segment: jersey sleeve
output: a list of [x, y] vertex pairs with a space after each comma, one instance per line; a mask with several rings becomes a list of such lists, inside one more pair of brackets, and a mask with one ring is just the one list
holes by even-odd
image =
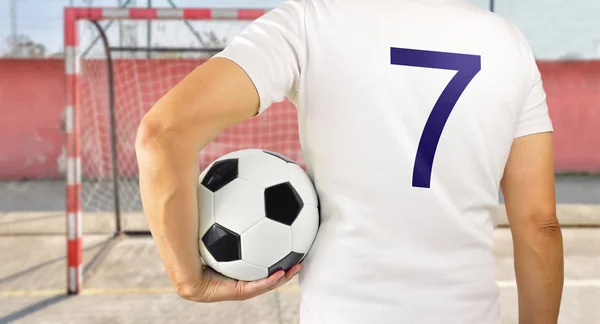
[[553, 132], [553, 126], [548, 111], [548, 107], [546, 99], [546, 94], [543, 87], [543, 82], [533, 54], [527, 44], [529, 65], [531, 66], [531, 86], [520, 115], [518, 121], [516, 132], [514, 137], [516, 138], [537, 133], [549, 132]]
[[229, 59], [239, 65], [247, 74], [254, 84], [260, 99], [259, 114], [263, 112], [274, 103], [283, 101], [287, 97], [291, 98], [295, 95], [305, 54], [304, 25], [304, 0], [288, 0], [280, 7], [272, 10], [252, 23], [233, 39], [231, 43], [221, 52], [215, 56]]

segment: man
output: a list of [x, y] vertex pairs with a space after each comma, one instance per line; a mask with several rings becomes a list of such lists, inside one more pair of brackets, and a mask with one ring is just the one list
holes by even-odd
[[514, 241], [515, 265], [519, 297], [520, 323], [557, 323], [563, 280], [562, 236], [555, 212], [551, 124], [539, 72], [527, 41], [514, 26], [497, 16], [459, 0], [290, 0], [247, 27], [224, 51], [189, 74], [151, 109], [140, 125], [137, 142], [142, 197], [150, 227], [172, 283], [181, 297], [200, 302], [247, 299], [281, 286], [299, 272], [300, 265], [257, 282], [235, 282], [202, 268], [198, 251], [196, 185], [198, 152], [221, 131], [265, 111], [273, 103], [290, 98], [298, 108], [300, 133], [304, 159], [320, 196], [323, 222], [313, 248], [301, 267], [301, 324], [442, 323], [484, 324], [500, 322], [497, 285], [494, 280], [492, 236], [497, 220], [499, 186], [503, 191]]

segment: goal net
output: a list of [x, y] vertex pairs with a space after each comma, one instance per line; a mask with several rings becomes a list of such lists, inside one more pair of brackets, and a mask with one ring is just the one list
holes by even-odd
[[[202, 9], [79, 8], [66, 8], [65, 13], [65, 55], [67, 88], [65, 113], [67, 164], [67, 198], [70, 264], [75, 272], [72, 277], [77, 281], [81, 246], [80, 238], [82, 223], [109, 219], [113, 224], [116, 232], [148, 232], [148, 226], [143, 216], [138, 184], [138, 173], [134, 142], [140, 119], [156, 101], [187, 74], [225, 47], [229, 41], [252, 21], [264, 14], [264, 10]], [[210, 143], [200, 154], [198, 167], [203, 168], [220, 156], [232, 151], [245, 148], [260, 148], [279, 152], [301, 162], [296, 120], [296, 109], [287, 101], [271, 108], [263, 115], [227, 130]]]

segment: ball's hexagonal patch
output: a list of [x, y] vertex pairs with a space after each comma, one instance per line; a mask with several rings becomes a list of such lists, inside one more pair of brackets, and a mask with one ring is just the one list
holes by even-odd
[[236, 261], [219, 263], [219, 271], [224, 275], [237, 280], [248, 281], [253, 281], [262, 279], [268, 277], [268, 271], [267, 267], [260, 267], [242, 260]]
[[298, 215], [302, 209], [304, 204], [300, 196], [288, 181], [285, 183], [279, 184], [265, 189], [264, 194], [264, 198], [266, 217], [270, 219], [289, 226], [293, 224]]
[[202, 181], [202, 185], [211, 191], [216, 192], [228, 184], [232, 181], [237, 178], [238, 174], [238, 159], [227, 159], [225, 160], [220, 160], [215, 162], [206, 173]]
[[202, 185], [197, 186], [198, 215], [199, 217], [199, 236], [202, 237], [215, 222], [213, 213], [214, 207], [214, 193], [212, 192]]
[[242, 259], [257, 266], [268, 267], [285, 257], [292, 249], [292, 244], [291, 231], [290, 227], [273, 221], [268, 219], [263, 220], [245, 232], [241, 234], [242, 252]]
[[286, 256], [282, 259], [273, 265], [268, 269], [268, 274], [269, 276], [273, 274], [278, 271], [283, 270], [287, 272], [287, 271], [302, 260], [304, 256], [304, 254], [293, 252], [291, 252]]
[[200, 240], [199, 245], [199, 251], [202, 259], [206, 265], [207, 265], [216, 271], [219, 272], [219, 264], [218, 262], [212, 255], [208, 250], [206, 246], [202, 240]]
[[281, 154], [275, 152], [264, 150], [262, 151], [265, 153], [274, 156], [286, 162], [287, 163], [294, 163], [295, 165], [295, 162], [289, 158]]
[[294, 164], [288, 164], [289, 174], [290, 182], [299, 194], [305, 204], [315, 206], [319, 205], [318, 199], [314, 185], [307, 173], [298, 165]]
[[265, 188], [288, 181], [288, 172], [287, 163], [279, 158], [260, 151], [256, 153], [244, 156], [240, 161], [238, 168], [238, 177], [245, 179], [262, 187]]
[[293, 243], [292, 250], [301, 253], [308, 253], [316, 237], [319, 226], [319, 213], [317, 207], [305, 205], [299, 215], [291, 226], [292, 234], [292, 241]]
[[248, 181], [241, 178], [237, 178], [225, 187], [215, 193], [214, 202], [214, 212], [215, 222], [237, 233], [242, 233], [263, 219], [265, 214], [263, 201], [264, 193], [264, 189]]
[[214, 224], [206, 233], [202, 238], [202, 241], [206, 247], [206, 248], [217, 262], [227, 262], [241, 259], [240, 236], [234, 232], [218, 224]]

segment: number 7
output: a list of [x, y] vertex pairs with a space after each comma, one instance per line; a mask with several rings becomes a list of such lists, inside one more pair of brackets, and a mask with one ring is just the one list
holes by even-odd
[[429, 51], [398, 48], [391, 48], [391, 64], [406, 66], [458, 71], [443, 91], [433, 108], [423, 130], [416, 155], [413, 173], [413, 187], [430, 188], [432, 168], [435, 154], [443, 129], [452, 111], [465, 89], [481, 69], [481, 57], [474, 55]]

